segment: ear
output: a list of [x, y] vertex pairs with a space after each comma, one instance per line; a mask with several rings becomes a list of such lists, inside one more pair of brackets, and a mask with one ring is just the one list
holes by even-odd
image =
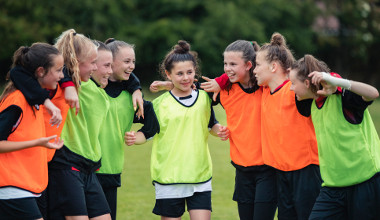
[[165, 73], [168, 79], [171, 80], [170, 73], [166, 70], [165, 69]]
[[308, 88], [310, 88], [310, 80], [306, 79], [304, 82], [305, 86]]
[[278, 67], [278, 63], [276, 62], [272, 62], [270, 66], [271, 71], [272, 73], [276, 72]]
[[42, 67], [38, 67], [36, 70], [37, 76], [38, 78], [42, 78], [43, 77], [45, 73], [45, 69]]
[[246, 64], [247, 66], [246, 70], [250, 70], [252, 67], [253, 66], [252, 61], [248, 61]]

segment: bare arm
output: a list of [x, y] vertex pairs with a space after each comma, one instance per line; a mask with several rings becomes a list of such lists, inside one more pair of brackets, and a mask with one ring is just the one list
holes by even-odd
[[[13, 141], [8, 141], [6, 140], [0, 141], [0, 153], [6, 153], [15, 151], [29, 148], [39, 146], [43, 146], [50, 149], [59, 149], [63, 146], [63, 142], [64, 141], [59, 138], [57, 138], [57, 135], [55, 135], [48, 137], [44, 137], [28, 141], [19, 141], [21, 142]], [[49, 141], [53, 140], [54, 138], [54, 142], [49, 142]]]
[[322, 72], [313, 72], [308, 75], [312, 78], [312, 83], [316, 85], [326, 83], [333, 86], [338, 86], [351, 91], [361, 96], [362, 96], [363, 100], [366, 101], [371, 101], [375, 99], [379, 96], [379, 93], [377, 89], [371, 85], [360, 82], [344, 79], [338, 78], [330, 75], [330, 74]]
[[213, 136], [217, 136], [221, 138], [222, 141], [228, 140], [228, 139], [230, 135], [229, 129], [225, 126], [223, 126], [219, 124], [215, 124], [210, 131], [210, 135], [211, 133]]
[[140, 132], [130, 131], [132, 132], [126, 132], [124, 137], [125, 139], [125, 144], [129, 146], [136, 144], [136, 145], [140, 145], [146, 142], [146, 140], [145, 136], [142, 132], [138, 131]]

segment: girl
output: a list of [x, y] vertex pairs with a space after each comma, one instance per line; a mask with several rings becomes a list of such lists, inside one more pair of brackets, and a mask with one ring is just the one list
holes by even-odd
[[[224, 52], [224, 70], [227, 75], [226, 85], [226, 89], [221, 91], [218, 97], [226, 112], [228, 127], [230, 131], [230, 148], [231, 162], [236, 169], [235, 186], [235, 190], [233, 198], [238, 204], [239, 217], [243, 220], [248, 219], [273, 219], [274, 217], [277, 205], [275, 169], [264, 164], [262, 157], [260, 118], [261, 116], [261, 104], [262, 88], [258, 86], [253, 71], [256, 65], [256, 52], [259, 48], [256, 42], [251, 42], [243, 40], [238, 40], [228, 45]], [[219, 85], [206, 77], [202, 77], [208, 81], [200, 86], [207, 91], [214, 91], [213, 87]], [[256, 138], [251, 138], [253, 133]], [[161, 88], [166, 87], [163, 83]], [[156, 86], [161, 84], [156, 83]]]
[[296, 93], [298, 100], [313, 99], [304, 113], [311, 115], [317, 136], [321, 174], [323, 181], [323, 186], [311, 213], [310, 219], [377, 219], [380, 214], [378, 207], [380, 207], [380, 141], [372, 121], [367, 107], [379, 96], [377, 89], [364, 83], [338, 78], [327, 73], [329, 69], [326, 64], [310, 55], [306, 55], [297, 61], [290, 72], [290, 79], [292, 83], [290, 89]]
[[278, 219], [308, 219], [321, 185], [321, 178], [319, 173], [317, 144], [313, 125], [310, 117], [300, 114], [300, 111], [307, 102], [296, 102], [295, 94], [289, 90], [291, 84], [288, 79], [288, 70], [294, 62], [294, 58], [291, 52], [286, 45], [285, 39], [280, 33], [273, 33], [271, 43], [264, 44], [256, 55], [256, 66], [254, 70], [258, 85], [263, 86], [263, 92], [261, 104], [261, 123], [262, 155], [264, 164], [276, 168], [278, 204]]
[[[73, 219], [91, 218], [102, 219], [110, 219], [110, 211], [106, 200], [104, 194], [94, 173], [100, 166], [101, 152], [98, 139], [100, 129], [108, 109], [108, 101], [103, 90], [96, 85], [90, 78], [91, 74], [98, 70], [96, 63], [98, 56], [96, 45], [89, 39], [82, 34], [78, 34], [72, 29], [62, 33], [56, 43], [57, 48], [63, 53], [67, 69], [75, 84], [79, 91], [79, 99], [81, 110], [76, 116], [74, 109], [69, 110], [61, 135], [66, 141], [64, 146], [61, 150], [57, 151], [49, 165], [49, 173], [50, 177], [49, 190], [48, 194], [49, 198], [49, 214], [51, 219], [62, 219], [66, 218]], [[109, 73], [105, 70], [101, 69], [105, 75]]]
[[[154, 138], [151, 161], [151, 173], [156, 192], [156, 204], [152, 213], [160, 215], [162, 219], [180, 219], [185, 210], [185, 201], [189, 211], [191, 219], [210, 219], [211, 213], [211, 186], [212, 168], [211, 159], [207, 144], [207, 140], [209, 129], [211, 134], [217, 135], [223, 139], [228, 139], [228, 133], [223, 127], [213, 121], [211, 102], [206, 92], [192, 89], [195, 76], [198, 71], [198, 65], [196, 53], [190, 50], [190, 45], [185, 41], [180, 40], [166, 56], [161, 65], [161, 73], [173, 82], [174, 88], [169, 92], [165, 93], [154, 100], [153, 104], [160, 126], [160, 132]], [[140, 144], [146, 141], [144, 137], [129, 131], [126, 136], [128, 144]]]
[[[107, 69], [109, 78], [98, 74], [98, 70], [92, 75], [92, 79], [100, 85], [104, 87], [110, 103], [110, 107], [102, 128], [100, 132], [99, 139], [102, 152], [102, 165], [97, 172], [97, 176], [100, 183], [105, 194], [106, 198], [111, 210], [111, 218], [116, 220], [117, 196], [117, 188], [121, 186], [121, 174], [124, 164], [124, 146], [125, 148], [124, 138], [125, 132], [130, 130], [135, 117], [135, 112], [132, 101], [132, 95], [125, 90], [126, 84], [130, 83], [129, 77], [133, 77], [132, 72], [135, 66], [135, 56], [133, 46], [122, 41], [115, 40], [113, 38], [106, 40], [106, 44], [99, 42], [97, 63], [99, 69], [103, 68]], [[144, 101], [144, 119], [140, 121], [145, 124], [141, 131], [146, 138], [152, 137], [158, 130], [158, 122], [155, 116], [151, 102]]]
[[[42, 107], [40, 110], [39, 105], [31, 106], [21, 92], [22, 91], [16, 89], [12, 82], [9, 82], [1, 96], [0, 111], [0, 132], [1, 136], [0, 147], [0, 217], [7, 219], [42, 219], [42, 215], [38, 209], [35, 197], [38, 197], [46, 187], [48, 182], [47, 159], [46, 148], [57, 149], [63, 147], [63, 140], [56, 139], [57, 135], [46, 137]], [[56, 90], [57, 83], [63, 76], [62, 70], [63, 66], [63, 57], [57, 49], [50, 45], [43, 43], [36, 43], [29, 47], [21, 47], [14, 53], [12, 68], [10, 72], [17, 72], [35, 77], [42, 88]], [[48, 142], [54, 138], [54, 142]]]
[[257, 55], [255, 73], [259, 85], [267, 87], [263, 90], [262, 107], [262, 126], [263, 155], [264, 163], [277, 169], [278, 199], [278, 219], [308, 219], [321, 185], [321, 179], [319, 171], [319, 166], [317, 144], [313, 125], [310, 117], [306, 117], [300, 114], [299, 110], [303, 103], [296, 103], [296, 98], [294, 93], [289, 90], [291, 84], [288, 79], [288, 70], [294, 61], [294, 57], [288, 48], [284, 37], [278, 33], [274, 33], [271, 38], [271, 42], [262, 46]]

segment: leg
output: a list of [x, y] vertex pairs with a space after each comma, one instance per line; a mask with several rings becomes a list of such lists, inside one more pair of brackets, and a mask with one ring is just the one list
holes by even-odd
[[362, 183], [350, 187], [349, 195], [348, 200], [348, 206], [349, 216], [353, 219], [375, 219], [379, 218], [380, 212], [379, 208], [380, 206], [380, 172], [370, 179]]
[[111, 211], [111, 219], [116, 220], [117, 204], [117, 187], [111, 187], [109, 188], [103, 188], [104, 193], [109, 206]]
[[190, 219], [193, 220], [210, 220], [211, 218], [211, 211], [209, 210], [202, 210], [192, 209], [194, 210], [189, 210]]
[[344, 189], [323, 187], [320, 191], [320, 193], [316, 200], [316, 201], [310, 215], [309, 220], [342, 220], [349, 219], [347, 214], [346, 203], [346, 193]]
[[255, 184], [256, 188], [255, 193], [254, 213], [253, 220], [273, 220], [276, 212], [277, 206], [277, 186], [276, 173], [275, 169], [267, 166], [262, 166], [257, 173], [256, 181]]
[[102, 220], [105, 219], [111, 219], [110, 213], [110, 209], [102, 188], [95, 173], [92, 173], [87, 175], [88, 178], [85, 182], [85, 192], [86, 202], [88, 213], [89, 218], [92, 219]]
[[289, 181], [289, 176], [293, 171], [286, 172], [277, 170], [276, 177], [277, 175], [277, 185], [278, 207], [278, 219], [281, 220], [288, 220], [292, 219], [297, 220], [297, 215], [294, 204], [293, 197], [293, 193], [292, 184], [290, 180]]
[[211, 218], [211, 191], [207, 191], [205, 192], [196, 192], [190, 197], [186, 198], [187, 206], [190, 215], [190, 219], [193, 220], [210, 220]]
[[180, 220], [185, 210], [185, 198], [175, 198], [173, 199], [156, 199], [156, 203], [153, 210], [153, 213], [161, 216], [161, 219], [168, 220]]
[[317, 198], [320, 192], [322, 182], [319, 169], [319, 166], [315, 165], [310, 165], [300, 170], [293, 172], [292, 178], [294, 197], [294, 202], [298, 218], [299, 219], [308, 219]]
[[240, 220], [253, 220], [254, 212], [254, 204], [252, 203], [244, 203], [238, 202], [238, 212]]

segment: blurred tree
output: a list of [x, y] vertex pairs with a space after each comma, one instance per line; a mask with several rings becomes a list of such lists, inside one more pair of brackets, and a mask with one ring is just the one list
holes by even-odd
[[[273, 32], [279, 32], [285, 36], [290, 47], [298, 58], [307, 53], [311, 53], [324, 60], [337, 72], [378, 72], [380, 63], [375, 61], [380, 54], [379, 19], [379, 4], [372, 0], [351, 0], [347, 1], [337, 0], [289, 0], [237, 0], [233, 1], [223, 0], [157, 0], [153, 1], [143, 0], [64, 0], [0, 0], [0, 27], [2, 31], [0, 38], [2, 45], [0, 49], [0, 68], [3, 73], [8, 71], [13, 52], [21, 45], [28, 45], [37, 41], [53, 43], [62, 31], [71, 28], [92, 38], [103, 41], [110, 37], [122, 40], [136, 45], [136, 55], [137, 61], [136, 72], [143, 82], [147, 84], [160, 77], [157, 72], [159, 63], [175, 43], [181, 39], [187, 40], [198, 53], [201, 60], [203, 74], [213, 77], [223, 73], [223, 51], [228, 44], [238, 39], [253, 40], [261, 44], [269, 41]], [[332, 20], [338, 23], [339, 29], [328, 28]], [[376, 80], [377, 76], [373, 74], [367, 77]]]

